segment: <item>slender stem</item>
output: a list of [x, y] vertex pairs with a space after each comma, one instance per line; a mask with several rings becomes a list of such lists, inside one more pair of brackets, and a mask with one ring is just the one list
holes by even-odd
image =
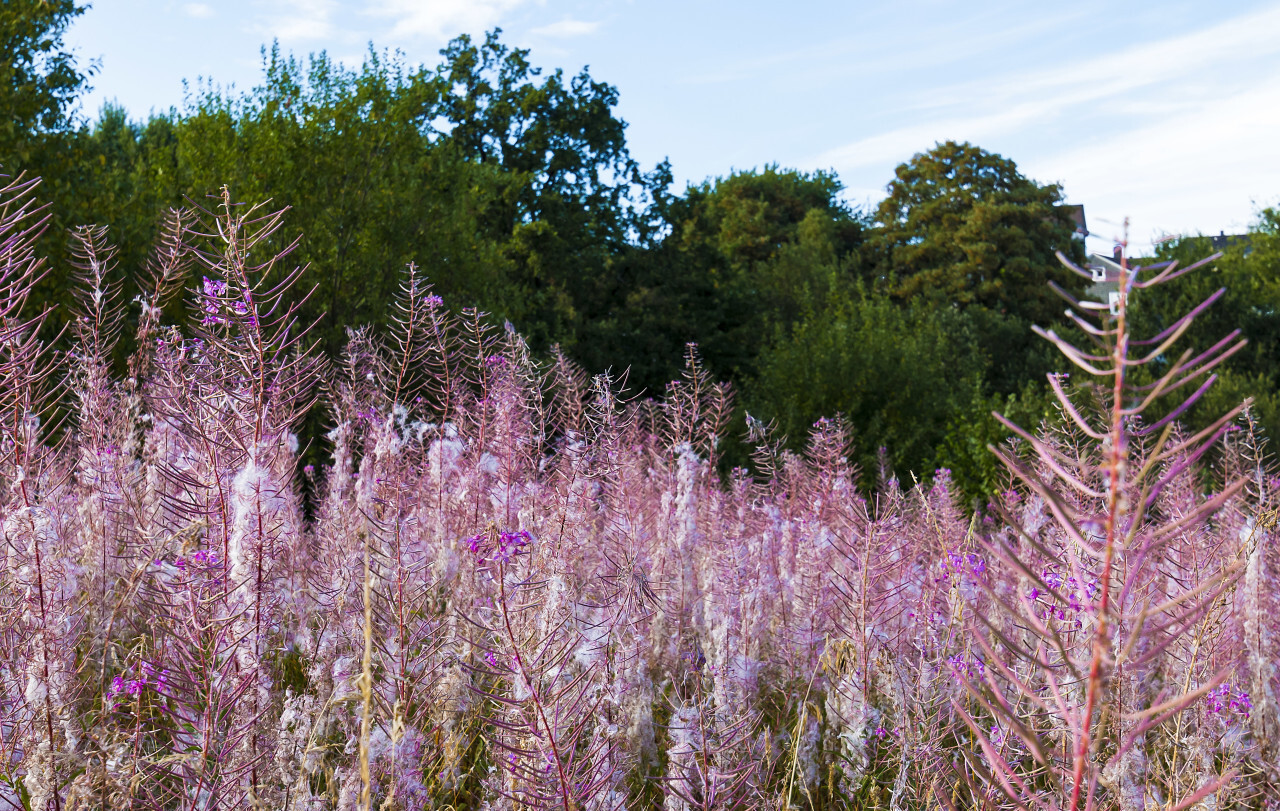
[[[1126, 451], [1123, 400], [1128, 341], [1126, 317], [1129, 274], [1127, 259], [1122, 259], [1117, 312], [1116, 341], [1112, 351], [1113, 381], [1110, 427], [1110, 446], [1106, 466], [1108, 477], [1107, 510], [1105, 525], [1106, 537], [1099, 582], [1100, 595], [1097, 610], [1097, 629], [1094, 636], [1085, 703], [1074, 753], [1071, 811], [1079, 811], [1085, 770], [1092, 744], [1092, 717], [1103, 691], [1105, 661], [1110, 644], [1109, 612], [1110, 608], [1110, 584], [1120, 515]], [[1085, 798], [1086, 809], [1092, 807], [1092, 782]]]
[[371, 734], [372, 696], [372, 650], [373, 646], [372, 619], [371, 533], [364, 533], [364, 578], [363, 589], [364, 611], [364, 648], [361, 679], [362, 707], [362, 715], [359, 750], [359, 766], [362, 783], [359, 806], [364, 811], [371, 811], [371, 782], [369, 760], [369, 743]]
[[[35, 558], [36, 583], [40, 617], [40, 626], [39, 630], [41, 661], [45, 690], [44, 698], [46, 723], [49, 747], [50, 772], [54, 772], [53, 763], [55, 752], [52, 699], [52, 685], [49, 661], [49, 625], [44, 584], [43, 562], [39, 539], [36, 535], [35, 521], [32, 516], [33, 504], [27, 483], [28, 476], [22, 475], [19, 487], [29, 523]], [[25, 473], [30, 456], [30, 446], [26, 443], [16, 443], [15, 459], [18, 463], [18, 469]], [[18, 437], [25, 416], [18, 407], [14, 409], [14, 438]], [[60, 811], [60, 798], [55, 776], [52, 792], [55, 811]]]
[[565, 811], [575, 811], [576, 807], [569, 793], [569, 778], [565, 772], [563, 760], [557, 744], [553, 728], [546, 717], [546, 713], [530, 673], [521, 655], [507, 608], [505, 584], [505, 564], [499, 561], [497, 572], [500, 594], [499, 602], [506, 634], [520, 674], [528, 687], [537, 718], [546, 732], [559, 777], [561, 800]]

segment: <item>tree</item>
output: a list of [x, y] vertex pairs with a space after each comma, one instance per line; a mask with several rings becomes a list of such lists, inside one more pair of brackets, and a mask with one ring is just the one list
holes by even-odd
[[1021, 175], [1013, 161], [969, 144], [947, 141], [897, 167], [886, 198], [877, 207], [881, 246], [895, 294], [906, 297], [921, 297], [965, 305], [976, 304], [1037, 319], [1053, 318], [1060, 309], [1046, 283], [1051, 280], [1074, 285], [1053, 254], [1057, 250], [1073, 253], [1072, 224], [1061, 204], [1062, 194], [1059, 185], [1041, 185]]
[[1039, 354], [1026, 340], [1030, 323], [1049, 323], [1057, 317], [1062, 304], [1047, 284], [1052, 281], [1074, 292], [1082, 290], [1081, 280], [1064, 269], [1055, 256], [1057, 250], [1082, 260], [1081, 244], [1072, 238], [1073, 226], [1062, 201], [1062, 189], [1055, 184], [1042, 185], [1021, 175], [1013, 161], [970, 144], [947, 141], [897, 167], [886, 198], [877, 207], [876, 274], [895, 296], [941, 307], [979, 308], [988, 312], [983, 345], [992, 354], [994, 386], [1001, 392], [1017, 391], [1028, 376], [1034, 377], [1050, 363], [1026, 363]]
[[499, 41], [500, 29], [493, 30], [479, 46], [466, 35], [459, 36], [440, 52], [444, 59], [436, 72], [439, 96], [438, 114], [447, 122], [440, 130], [464, 159], [498, 166], [525, 179], [508, 214], [521, 222], [569, 218], [594, 226], [588, 233], [591, 237], [619, 242], [626, 238], [626, 224], [620, 209], [638, 169], [625, 144], [625, 123], [612, 114], [619, 100], [616, 87], [594, 80], [585, 69], [568, 81], [559, 69], [540, 82], [541, 70], [529, 64], [527, 49], [509, 48]]
[[860, 245], [865, 222], [839, 200], [840, 183], [825, 172], [805, 173], [768, 166], [762, 171], [746, 171], [688, 187], [684, 195], [668, 196], [669, 169], [662, 165], [639, 186], [652, 202], [632, 220], [641, 238], [613, 257], [587, 287], [593, 291], [583, 313], [583, 339], [576, 355], [590, 369], [629, 369], [632, 387], [655, 394], [679, 373], [684, 344], [696, 342], [705, 365], [717, 378], [742, 383], [754, 374], [759, 353], [776, 330], [789, 331], [813, 294], [825, 299], [833, 266], [842, 264]]
[[[639, 175], [625, 148], [624, 124], [612, 114], [618, 92], [583, 72], [569, 81], [559, 73], [541, 80], [523, 50], [506, 48], [493, 33], [477, 46], [464, 36], [450, 43], [439, 66], [411, 66], [401, 57], [371, 52], [359, 69], [347, 69], [322, 53], [303, 60], [265, 49], [263, 82], [244, 94], [201, 87], [186, 107], [137, 124], [120, 108], [106, 107], [95, 126], [60, 133], [62, 159], [42, 165], [54, 220], [44, 251], [60, 261], [66, 228], [79, 223], [107, 224], [123, 259], [135, 264], [148, 249], [166, 208], [191, 200], [200, 203], [226, 183], [236, 198], [292, 207], [287, 232], [304, 238], [291, 260], [315, 266], [308, 279], [318, 286], [303, 315], [323, 318], [318, 334], [332, 353], [343, 346], [347, 327], [385, 321], [405, 263], [416, 262], [452, 307], [478, 306], [513, 321], [536, 347], [580, 344], [583, 310], [608, 262], [622, 251], [639, 221], [628, 198]], [[61, 260], [43, 290], [52, 297], [67, 287]]]
[[453, 305], [501, 309], [508, 303], [503, 276], [508, 265], [487, 221], [519, 180], [497, 167], [466, 162], [430, 125], [439, 112], [442, 92], [435, 71], [371, 51], [359, 69], [346, 68], [320, 53], [303, 62], [272, 49], [265, 54], [264, 82], [244, 95], [232, 96], [208, 90], [174, 120], [180, 193], [200, 201], [226, 182], [239, 198], [290, 206], [289, 238], [300, 232], [304, 238], [292, 260], [314, 265], [308, 280], [318, 286], [304, 314], [323, 319], [321, 333], [330, 352], [341, 349], [348, 326], [385, 323], [405, 264], [415, 261]]
[[836, 292], [826, 306], [803, 319], [789, 336], [775, 342], [761, 354], [759, 375], [746, 388], [747, 409], [761, 419], [773, 420], [792, 443], [803, 442], [815, 420], [841, 413], [853, 429], [856, 455], [864, 470], [874, 470], [879, 449], [884, 448], [891, 466], [908, 482], [911, 472], [922, 478], [931, 475], [941, 458], [938, 451], [945, 438], [949, 421], [959, 414], [971, 413], [980, 399], [985, 361], [963, 312], [901, 306], [880, 293], [855, 289]]
[[[1201, 428], [1248, 396], [1255, 399], [1253, 414], [1270, 437], [1280, 436], [1280, 209], [1269, 208], [1261, 210], [1246, 239], [1237, 239], [1222, 248], [1223, 255], [1204, 268], [1179, 278], [1175, 283], [1156, 286], [1135, 301], [1130, 310], [1135, 328], [1154, 334], [1167, 328], [1187, 311], [1221, 288], [1225, 290], [1221, 298], [1193, 321], [1183, 339], [1183, 345], [1200, 353], [1237, 328], [1250, 343], [1214, 371], [1220, 379], [1201, 400], [1181, 417], [1189, 429]], [[1155, 260], [1137, 260], [1136, 264], [1175, 261], [1183, 268], [1216, 252], [1208, 237], [1192, 236], [1160, 244]], [[1153, 376], [1166, 372], [1179, 355], [1165, 354], [1153, 360], [1146, 372]], [[1157, 407], [1152, 416], [1164, 416]]]
[[42, 136], [69, 128], [72, 124], [71, 108], [78, 94], [88, 89], [87, 81], [94, 68], [82, 72], [78, 67], [74, 55], [63, 47], [62, 38], [69, 24], [87, 9], [72, 0], [6, 0], [0, 7], [0, 111], [0, 166], [10, 171], [27, 167], [34, 157]]
[[441, 89], [440, 115], [450, 148], [465, 161], [498, 170], [513, 181], [508, 192], [489, 206], [486, 224], [493, 239], [502, 241], [513, 294], [507, 314], [536, 349], [558, 341], [575, 357], [590, 320], [585, 316], [608, 264], [624, 251], [638, 229], [639, 210], [633, 193], [644, 190], [644, 179], [626, 147], [625, 122], [614, 115], [619, 93], [614, 86], [593, 80], [586, 69], [569, 79], [559, 69], [545, 77], [528, 61], [528, 49], [510, 48], [499, 42], [500, 30], [493, 30], [478, 44], [463, 34], [441, 51], [444, 60], [435, 72]]

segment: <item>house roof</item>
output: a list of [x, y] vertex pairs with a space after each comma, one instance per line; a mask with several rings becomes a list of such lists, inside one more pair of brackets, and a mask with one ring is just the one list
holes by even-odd
[[1076, 226], [1076, 234], [1082, 238], [1089, 235], [1087, 227], [1083, 203], [1074, 205], [1062, 205], [1058, 207], [1065, 211]]
[[1250, 251], [1251, 245], [1251, 234], [1238, 234], [1228, 235], [1221, 231], [1219, 235], [1210, 237], [1212, 247], [1216, 250], [1223, 250], [1236, 245], [1241, 245], [1244, 249], [1246, 254]]

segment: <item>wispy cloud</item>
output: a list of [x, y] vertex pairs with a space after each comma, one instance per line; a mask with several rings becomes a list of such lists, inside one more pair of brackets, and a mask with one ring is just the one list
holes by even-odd
[[392, 37], [424, 37], [435, 41], [445, 40], [462, 33], [477, 35], [499, 23], [507, 13], [524, 4], [528, 0], [374, 0], [369, 5], [369, 12], [393, 20]]
[[[1110, 238], [1120, 231], [1117, 224], [1127, 215], [1138, 214], [1134, 227], [1139, 241], [1158, 233], [1242, 231], [1252, 219], [1252, 205], [1275, 205], [1280, 188], [1280, 164], [1273, 160], [1276, 133], [1280, 131], [1280, 70], [1252, 87], [1205, 103], [1193, 114], [1154, 119], [1140, 126], [1108, 134], [1095, 142], [1029, 162], [1025, 168], [1034, 175], [1049, 171], [1069, 180], [1072, 199], [1087, 202], [1091, 231]], [[1132, 208], [1140, 200], [1141, 211]]]
[[1005, 110], [984, 114], [935, 119], [862, 138], [854, 142], [826, 151], [816, 158], [815, 163], [845, 171], [880, 165], [909, 158], [911, 154], [930, 148], [934, 143], [947, 140], [966, 141], [980, 141], [995, 135], [1024, 127], [1038, 120], [1053, 105], [1044, 102], [1023, 104]]
[[212, 18], [215, 14], [214, 9], [210, 6], [201, 2], [186, 3], [182, 10], [189, 16], [198, 19], [207, 19]]
[[537, 36], [552, 38], [569, 38], [589, 35], [598, 30], [601, 24], [599, 21], [583, 21], [570, 18], [566, 18], [557, 22], [532, 29], [530, 33]]
[[[1103, 101], [1197, 75], [1222, 66], [1280, 53], [1280, 39], [1274, 35], [1280, 28], [1280, 5], [1272, 8], [1230, 19], [1204, 30], [1120, 49], [1103, 49], [1099, 56], [1036, 71], [1013, 70], [1002, 75], [939, 88], [920, 96], [920, 109], [941, 108], [976, 102], [987, 107], [999, 107], [1028, 100], [1048, 100], [1062, 107]], [[1186, 85], [1181, 82], [1174, 92], [1185, 93]]]
[[[1199, 31], [1117, 48], [1100, 47], [1094, 55], [1035, 70], [1006, 69], [947, 85], [936, 85], [901, 98], [893, 116], [900, 124], [824, 151], [812, 161], [855, 177], [888, 167], [942, 140], [967, 140], [984, 145], [1034, 143], [1040, 147], [1033, 161], [1021, 161], [1023, 172], [1044, 181], [1063, 181], [1072, 200], [1089, 204], [1090, 223], [1117, 222], [1131, 212], [1146, 221], [1137, 225], [1140, 242], [1149, 233], [1200, 228], [1241, 228], [1249, 218], [1249, 200], [1280, 189], [1280, 164], [1259, 160], [1274, 153], [1275, 132], [1280, 132], [1280, 40], [1280, 5], [1228, 19]], [[1219, 211], [1220, 223], [1205, 222], [1206, 211]]]
[[[1049, 69], [1027, 73], [1016, 72], [938, 88], [918, 94], [908, 108], [918, 121], [828, 150], [817, 161], [848, 170], [904, 157], [941, 139], [974, 140], [1015, 132], [1035, 124], [1066, 120], [1076, 114], [1096, 114], [1102, 106], [1114, 118], [1106, 124], [1109, 130], [1137, 120], [1137, 115], [1156, 116], [1190, 112], [1209, 99], [1190, 98], [1185, 81], [1173, 87], [1161, 87], [1206, 72], [1245, 57], [1255, 59], [1280, 52], [1280, 41], [1273, 32], [1280, 29], [1280, 7], [1226, 21], [1203, 31], [1136, 46]], [[1209, 93], [1230, 92], [1213, 85], [1204, 89]], [[1142, 90], [1147, 96], [1133, 95]]]
[[332, 18], [338, 6], [336, 0], [274, 0], [254, 27], [256, 32], [277, 39], [286, 44], [329, 39], [338, 32]]
[[719, 64], [710, 70], [696, 71], [680, 80], [680, 84], [699, 85], [758, 79], [772, 75], [785, 75], [787, 82], [825, 83], [854, 77], [881, 76], [906, 70], [919, 71], [946, 66], [998, 50], [1010, 42], [1039, 36], [1064, 26], [1079, 24], [1082, 12], [1067, 10], [1028, 21], [1006, 23], [1004, 9], [997, 7], [984, 14], [974, 14], [961, 21], [950, 17], [931, 23], [926, 19], [919, 20], [907, 30], [886, 36], [886, 31], [902, 28], [903, 7], [886, 6], [880, 9], [868, 9], [860, 18], [861, 33], [829, 39], [800, 48], [753, 54], [746, 58], [724, 61], [720, 52], [715, 53]]

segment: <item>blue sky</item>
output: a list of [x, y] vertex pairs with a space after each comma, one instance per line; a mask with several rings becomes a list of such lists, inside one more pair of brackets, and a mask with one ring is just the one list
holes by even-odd
[[184, 79], [206, 78], [248, 89], [261, 75], [260, 46], [274, 39], [298, 55], [320, 50], [357, 65], [369, 46], [402, 50], [411, 62], [437, 63], [439, 49], [450, 37], [501, 26], [505, 43], [531, 48], [533, 63], [574, 73], [588, 64], [593, 78], [618, 86], [632, 154], [647, 167], [669, 156], [680, 184], [767, 164], [837, 171], [853, 205], [875, 204], [897, 165], [942, 139], [967, 140], [1015, 160], [1026, 176], [1063, 185], [1069, 201], [1085, 204], [1095, 250], [1106, 250], [1128, 215], [1137, 249], [1164, 234], [1244, 231], [1260, 206], [1280, 205], [1280, 2], [1077, 2], [1073, 3], [813, 2], [562, 0], [98, 0], [67, 34], [82, 60], [102, 60], [83, 112], [93, 117], [103, 102], [114, 98], [136, 117], [182, 104]]

